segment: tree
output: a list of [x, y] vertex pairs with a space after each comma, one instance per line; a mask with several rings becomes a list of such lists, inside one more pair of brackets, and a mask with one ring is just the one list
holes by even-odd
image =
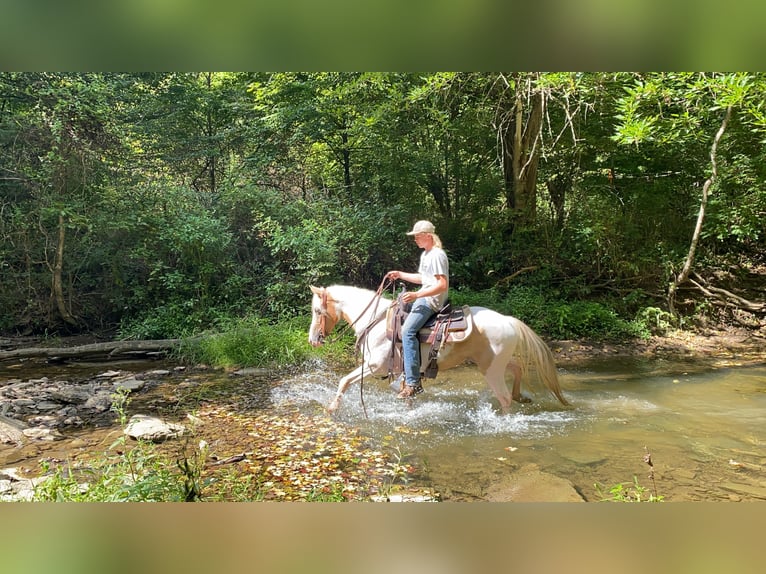
[[495, 123], [501, 155], [505, 189], [506, 208], [511, 212], [513, 221], [524, 226], [532, 224], [535, 219], [537, 200], [537, 173], [542, 145], [542, 130], [546, 104], [545, 92], [536, 85], [541, 73], [514, 73], [508, 76], [501, 74], [498, 79], [500, 93]]
[[[9, 164], [10, 183], [5, 186], [5, 191], [17, 199], [16, 208], [25, 211], [33, 225], [12, 232], [25, 235], [23, 259], [16, 259], [13, 271], [27, 274], [29, 286], [34, 284], [31, 276], [42, 265], [50, 273], [50, 306], [65, 323], [77, 325], [77, 318], [70, 299], [65, 292], [65, 272], [70, 233], [86, 230], [91, 211], [99, 202], [99, 190], [105, 176], [104, 152], [111, 145], [109, 88], [103, 76], [98, 74], [12, 74], [4, 76], [2, 97], [12, 115], [3, 121], [5, 155], [14, 159]], [[70, 271], [70, 282], [75, 278]]]
[[668, 286], [667, 300], [670, 311], [676, 313], [675, 299], [679, 287], [689, 279], [702, 234], [709, 197], [718, 182], [719, 168], [719, 145], [735, 110], [751, 114], [751, 119], [762, 128], [763, 120], [760, 103], [752, 101], [753, 96], [760, 97], [762, 90], [753, 89], [757, 79], [749, 74], [651, 74], [639, 76], [620, 102], [620, 114], [615, 139], [623, 144], [638, 145], [648, 141], [684, 148], [696, 147], [699, 140], [710, 139], [710, 127], [719, 116], [720, 125], [713, 135], [709, 153], [708, 175], [702, 186], [697, 217], [686, 256], [679, 272], [674, 274]]

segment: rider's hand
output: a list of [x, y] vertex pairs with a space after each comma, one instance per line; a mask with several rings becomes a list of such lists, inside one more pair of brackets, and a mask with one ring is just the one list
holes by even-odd
[[402, 299], [405, 303], [409, 303], [413, 302], [418, 298], [417, 293], [412, 291], [408, 291], [402, 295]]

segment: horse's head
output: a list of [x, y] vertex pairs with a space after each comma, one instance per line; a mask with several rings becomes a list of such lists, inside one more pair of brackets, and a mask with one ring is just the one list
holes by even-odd
[[326, 288], [319, 288], [312, 286], [310, 288], [313, 294], [312, 303], [312, 321], [309, 330], [308, 340], [312, 346], [317, 347], [323, 344], [326, 337], [333, 330], [339, 319], [336, 307], [336, 302], [330, 296]]

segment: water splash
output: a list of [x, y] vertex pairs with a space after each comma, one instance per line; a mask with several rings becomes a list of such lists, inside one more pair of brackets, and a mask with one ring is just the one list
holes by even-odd
[[[412, 401], [398, 400], [385, 381], [375, 379], [365, 382], [362, 402], [358, 386], [350, 388], [344, 396], [341, 408], [336, 415], [341, 421], [358, 426], [371, 426], [382, 431], [399, 427], [432, 432], [434, 436], [457, 437], [511, 434], [516, 437], [539, 437], [562, 433], [583, 418], [584, 413], [573, 410], [548, 410], [536, 405], [517, 407], [514, 413], [503, 414], [488, 389], [457, 388], [446, 386], [432, 386]], [[336, 380], [325, 373], [314, 371], [288, 379], [272, 390], [272, 400], [276, 406], [288, 404], [309, 410], [329, 403], [336, 391]]]

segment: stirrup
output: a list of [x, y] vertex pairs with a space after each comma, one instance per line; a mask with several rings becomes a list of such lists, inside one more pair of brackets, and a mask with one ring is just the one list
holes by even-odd
[[394, 392], [399, 393], [405, 389], [405, 376], [403, 372], [395, 379], [390, 383], [390, 389]]

